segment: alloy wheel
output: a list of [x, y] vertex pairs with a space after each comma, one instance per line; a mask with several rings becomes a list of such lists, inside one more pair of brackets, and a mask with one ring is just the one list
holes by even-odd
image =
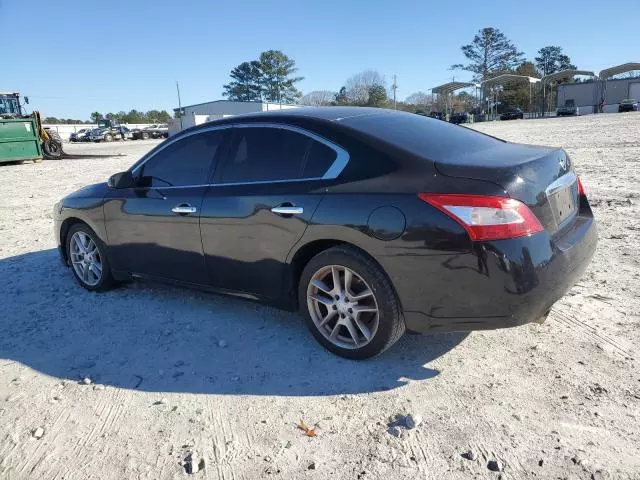
[[103, 264], [99, 249], [93, 239], [87, 233], [80, 231], [76, 231], [73, 235], [70, 241], [70, 255], [73, 268], [79, 279], [87, 285], [92, 287], [97, 285], [102, 278]]
[[379, 322], [379, 309], [375, 295], [363, 278], [348, 267], [337, 265], [329, 265], [321, 268], [312, 276], [307, 289], [307, 304], [311, 318], [316, 327], [324, 337], [338, 347], [350, 349], [360, 348], [368, 344], [374, 337], [377, 331]]

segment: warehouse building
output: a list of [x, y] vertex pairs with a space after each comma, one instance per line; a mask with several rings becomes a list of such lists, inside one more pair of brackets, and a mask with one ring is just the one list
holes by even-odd
[[262, 102], [252, 102], [221, 100], [214, 101], [196, 104], [174, 109], [175, 117], [181, 117], [170, 120], [169, 125], [169, 135], [172, 135], [184, 129], [210, 121], [235, 115], [265, 111], [295, 108], [299, 107], [299, 105]]
[[622, 79], [612, 79], [611, 77], [623, 73], [640, 70], [640, 63], [627, 63], [601, 71], [598, 76], [591, 79], [586, 82], [561, 84], [557, 85], [557, 107], [563, 106], [567, 100], [573, 100], [582, 113], [592, 113], [597, 111], [599, 105], [603, 103], [603, 113], [617, 112], [619, 104], [625, 99], [631, 98], [640, 99], [640, 76]]
[[594, 81], [587, 83], [580, 83], [562, 84], [558, 85], [557, 103], [558, 107], [564, 105], [566, 100], [573, 99], [578, 107], [582, 109], [597, 106], [604, 95], [604, 112], [617, 112], [619, 103], [625, 99], [631, 98], [640, 99], [640, 77], [635, 78], [608, 80], [606, 83], [606, 90], [602, 91], [602, 87], [601, 82]]

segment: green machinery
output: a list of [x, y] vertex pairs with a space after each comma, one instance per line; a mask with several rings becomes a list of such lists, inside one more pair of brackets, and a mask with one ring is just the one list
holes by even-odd
[[[45, 158], [56, 159], [62, 156], [62, 142], [57, 132], [43, 128], [40, 115], [37, 111], [30, 115], [24, 115], [20, 101], [20, 95], [16, 93], [6, 93], [0, 92], [0, 163], [9, 162], [22, 162], [30, 160], [38, 162]], [[29, 98], [25, 97], [26, 104]]]

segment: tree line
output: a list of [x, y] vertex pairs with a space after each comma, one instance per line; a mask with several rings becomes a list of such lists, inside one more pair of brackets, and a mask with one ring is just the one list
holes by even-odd
[[103, 114], [100, 112], [92, 112], [89, 120], [84, 121], [82, 120], [58, 118], [50, 116], [43, 119], [43, 123], [48, 124], [95, 124], [104, 119], [116, 120], [122, 123], [130, 124], [167, 123], [172, 116], [165, 110], [160, 111], [156, 110], [151, 110], [144, 112], [133, 109], [128, 112], [122, 111], [115, 113], [109, 113]]
[[[244, 62], [232, 69], [230, 75], [231, 81], [224, 86], [224, 96], [230, 100], [293, 103], [315, 106], [334, 105], [345, 105], [396, 108], [409, 111], [425, 111], [431, 109], [443, 109], [442, 100], [422, 91], [412, 93], [403, 100], [394, 103], [391, 99], [393, 92], [384, 76], [375, 70], [367, 70], [348, 77], [338, 91], [324, 90], [313, 91], [303, 95], [295, 85], [305, 78], [296, 75], [295, 61], [279, 50], [269, 50], [261, 53], [258, 59]], [[509, 73], [538, 78], [563, 70], [576, 68], [560, 46], [551, 45], [540, 48], [533, 60], [527, 60], [522, 52], [498, 28], [486, 27], [478, 31], [470, 43], [460, 48], [468, 63], [451, 65], [451, 70], [463, 70], [471, 73], [473, 83], [479, 83], [499, 75]], [[501, 100], [505, 103], [527, 109], [534, 109], [530, 104], [529, 85], [523, 84], [499, 86]], [[474, 108], [474, 96], [464, 91], [453, 96], [452, 103], [455, 109], [470, 111]], [[551, 90], [547, 95], [546, 101], [551, 104], [555, 93]], [[536, 92], [535, 103], [542, 100], [540, 92]], [[485, 91], [484, 96], [488, 96], [493, 92]]]
[[90, 119], [92, 123], [96, 123], [101, 120], [105, 119], [112, 120], [116, 120], [122, 123], [140, 124], [151, 123], [166, 123], [173, 117], [165, 110], [160, 111], [156, 110], [151, 110], [144, 112], [133, 109], [128, 112], [121, 111], [116, 113], [108, 113], [103, 115], [101, 112], [91, 112]]

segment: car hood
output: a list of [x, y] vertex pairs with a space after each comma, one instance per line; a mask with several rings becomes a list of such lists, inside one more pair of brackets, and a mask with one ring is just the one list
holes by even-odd
[[99, 183], [86, 186], [66, 196], [65, 199], [82, 198], [103, 198], [105, 195], [108, 188], [106, 181], [101, 183]]

